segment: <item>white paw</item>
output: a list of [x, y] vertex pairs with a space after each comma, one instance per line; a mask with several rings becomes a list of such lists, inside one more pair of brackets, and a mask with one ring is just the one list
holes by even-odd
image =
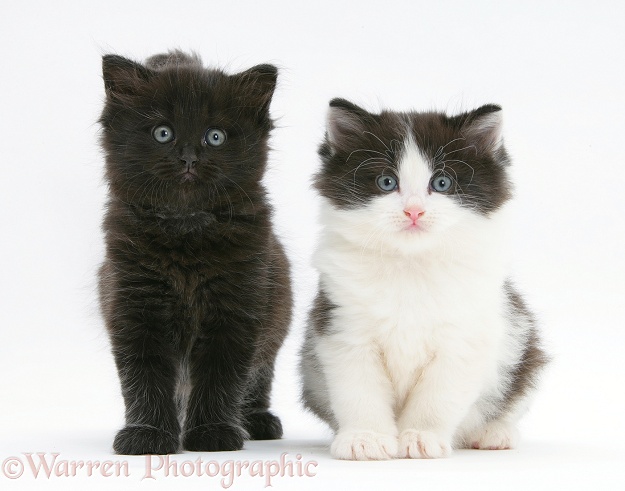
[[475, 449], [498, 450], [509, 449], [514, 448], [517, 444], [520, 436], [516, 427], [500, 422], [492, 422], [487, 424], [472, 435], [467, 441], [469, 447]]
[[397, 438], [392, 435], [384, 434], [371, 431], [350, 431], [346, 432], [339, 432], [336, 436], [331, 446], [331, 454], [334, 458], [346, 460], [387, 460], [395, 457], [397, 453]]
[[449, 440], [431, 431], [420, 431], [412, 429], [408, 429], [401, 433], [399, 439], [399, 451], [398, 456], [401, 458], [438, 458], [450, 456], [451, 451], [451, 445]]

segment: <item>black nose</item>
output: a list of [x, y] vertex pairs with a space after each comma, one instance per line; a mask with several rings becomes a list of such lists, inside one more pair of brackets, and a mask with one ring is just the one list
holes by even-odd
[[197, 156], [194, 149], [189, 146], [184, 147], [181, 155], [180, 160], [184, 162], [188, 168], [194, 167], [198, 160]]

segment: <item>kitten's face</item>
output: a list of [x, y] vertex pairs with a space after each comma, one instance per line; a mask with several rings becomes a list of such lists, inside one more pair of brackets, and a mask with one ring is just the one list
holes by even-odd
[[364, 246], [376, 247], [385, 244], [391, 248], [410, 251], [435, 244], [451, 230], [472, 226], [488, 217], [510, 197], [510, 185], [506, 176], [507, 157], [501, 143], [499, 107], [485, 106], [473, 112], [450, 118], [440, 113], [399, 113], [385, 112], [379, 115], [371, 114], [343, 100], [335, 100], [331, 103], [326, 141], [320, 148], [323, 164], [321, 172], [316, 175], [315, 185], [331, 205], [333, 225]]
[[204, 69], [198, 60], [190, 57], [172, 58], [169, 62], [163, 57], [154, 57], [144, 66], [117, 56], [106, 56], [103, 62], [107, 99], [101, 121], [103, 125], [103, 145], [107, 153], [107, 175], [112, 194], [126, 202], [157, 208], [176, 210], [229, 208], [248, 199], [245, 192], [257, 189], [265, 168], [268, 136], [272, 125], [268, 115], [268, 108], [276, 81], [276, 68], [266, 65], [255, 67], [241, 74], [230, 76], [220, 71]]

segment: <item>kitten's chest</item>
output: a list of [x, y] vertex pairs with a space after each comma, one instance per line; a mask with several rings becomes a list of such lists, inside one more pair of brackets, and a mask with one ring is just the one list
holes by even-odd
[[197, 301], [197, 297], [201, 297], [206, 295], [206, 285], [210, 280], [213, 275], [209, 264], [182, 264], [170, 258], [161, 258], [161, 271], [171, 294], [181, 300], [190, 303]]
[[211, 298], [209, 294], [208, 281], [201, 271], [195, 271], [173, 264], [164, 269], [163, 276], [167, 286], [167, 298], [170, 303], [173, 316], [173, 325], [177, 326], [176, 333], [180, 349], [186, 352], [186, 346], [191, 345], [201, 329], [202, 324], [210, 311]]
[[223, 243], [217, 244], [202, 244], [202, 247], [168, 251], [162, 251], [151, 264], [163, 285], [164, 292], [163, 301], [168, 301], [174, 313], [174, 322], [181, 324], [185, 330], [193, 332], [205, 328], [215, 329], [222, 325], [225, 318], [242, 306], [251, 306], [258, 295], [266, 289], [267, 279], [262, 252], [251, 246], [243, 247], [227, 246]]
[[174, 343], [184, 351], [184, 346], [193, 340], [200, 330], [202, 325], [208, 317], [211, 309], [212, 297], [209, 286], [218, 278], [219, 272], [214, 266], [210, 255], [199, 248], [180, 247], [172, 248], [158, 248], [152, 243], [152, 248], [144, 258], [144, 267], [150, 270], [148, 277], [153, 277], [161, 287], [153, 292], [158, 298], [154, 299], [162, 305], [163, 311], [167, 313], [173, 330]]
[[474, 310], [471, 306], [479, 305], [484, 300], [485, 292], [479, 287], [484, 287], [487, 281], [480, 278], [479, 273], [467, 267], [459, 267], [453, 264], [435, 264], [424, 261], [393, 260], [385, 261], [360, 261], [355, 258], [346, 257], [338, 260], [342, 270], [335, 269], [324, 276], [329, 292], [335, 303], [357, 315], [359, 312], [374, 320], [381, 330], [395, 329], [399, 332], [418, 330], [424, 335], [436, 325], [461, 322], [464, 317]]
[[453, 349], [451, 338], [468, 340], [480, 335], [468, 326], [474, 323], [468, 319], [473, 315], [480, 295], [472, 293], [479, 289], [476, 281], [470, 278], [468, 272], [461, 272], [445, 266], [433, 267], [416, 263], [398, 261], [358, 268], [354, 267], [349, 273], [333, 275], [333, 300], [346, 317], [341, 324], [353, 338], [362, 338], [365, 342], [372, 343], [379, 354], [385, 371], [391, 383], [397, 405], [401, 407], [407, 396], [436, 357]]
[[490, 325], [499, 311], [501, 280], [481, 263], [395, 258], [369, 258], [365, 260], [360, 256], [333, 252], [332, 262], [325, 260], [321, 269], [322, 286], [338, 310], [337, 328], [349, 337], [376, 344], [386, 361], [387, 367], [393, 372], [407, 370], [411, 372], [425, 365], [438, 351], [447, 351], [451, 343], [472, 343], [486, 335], [484, 326]]

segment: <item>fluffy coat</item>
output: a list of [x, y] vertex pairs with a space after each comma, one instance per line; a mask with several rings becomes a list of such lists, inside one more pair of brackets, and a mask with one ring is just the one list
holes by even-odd
[[180, 450], [211, 451], [240, 449], [245, 439], [273, 439], [282, 436], [281, 421], [268, 410], [275, 358], [287, 332], [291, 314], [289, 263], [271, 225], [272, 211], [261, 182], [266, 166], [271, 122], [269, 109], [278, 71], [271, 65], [259, 65], [235, 76], [203, 67], [198, 56], [173, 51], [139, 63], [114, 55], [103, 56], [103, 66], [106, 100], [101, 119], [109, 198], [103, 224], [107, 254], [100, 271], [100, 299], [126, 406], [126, 425], [118, 432], [112, 448], [119, 454], [174, 453]]
[[498, 449], [514, 447], [518, 438], [516, 423], [526, 409], [539, 372], [547, 359], [539, 344], [534, 318], [508, 277], [505, 249], [506, 204], [512, 194], [507, 174], [509, 159], [502, 142], [499, 106], [490, 105], [453, 117], [438, 113], [370, 113], [346, 100], [338, 99], [331, 101], [326, 138], [319, 150], [323, 166], [315, 178], [315, 186], [322, 196], [322, 234], [314, 260], [320, 275], [319, 291], [311, 312], [301, 359], [304, 405], [335, 429], [331, 455], [341, 459], [435, 458], [449, 455], [453, 447]]

